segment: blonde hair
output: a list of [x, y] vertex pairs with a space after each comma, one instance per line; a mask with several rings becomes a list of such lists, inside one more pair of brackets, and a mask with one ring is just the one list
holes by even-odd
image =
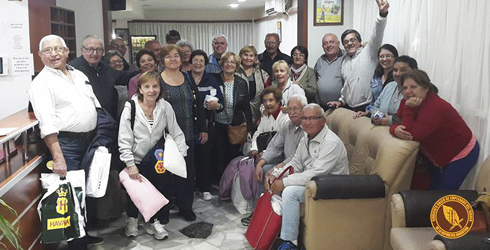
[[149, 71], [142, 74], [138, 80], [137, 84], [138, 86], [138, 91], [136, 92], [138, 99], [138, 100], [143, 101], [144, 96], [143, 95], [140, 91], [143, 84], [147, 83], [152, 80], [156, 80], [160, 86], [160, 92], [157, 98], [157, 101], [161, 99], [163, 96], [163, 92], [161, 86], [161, 77], [159, 73], [153, 71]]
[[235, 59], [236, 67], [236, 71], [238, 70], [240, 66], [241, 60], [239, 56], [232, 52], [228, 51], [229, 52], [226, 52], [222, 55], [220, 60], [219, 63], [222, 68], [224, 68], [224, 63], [228, 58], [233, 57], [234, 61]]

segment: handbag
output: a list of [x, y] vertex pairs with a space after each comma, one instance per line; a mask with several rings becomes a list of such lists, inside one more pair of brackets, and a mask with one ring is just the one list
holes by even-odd
[[268, 131], [270, 132], [265, 132], [260, 134], [256, 139], [258, 151], [259, 153], [265, 150], [270, 142], [273, 138], [277, 132], [275, 131]]
[[[266, 250], [270, 249], [280, 231], [282, 223], [282, 215], [275, 212], [272, 203], [276, 199], [270, 191], [262, 194], [258, 200], [257, 204], [246, 232], [245, 237], [253, 249], [260, 250]], [[289, 170], [290, 174], [293, 172], [293, 167], [289, 166], [281, 173], [277, 179], [281, 179], [284, 174]]]
[[88, 174], [86, 186], [86, 194], [88, 197], [99, 198], [103, 197], [105, 195], [107, 188], [110, 169], [111, 159], [111, 154], [105, 146], [99, 146], [94, 153], [94, 157], [90, 166], [90, 170]]
[[245, 122], [241, 124], [236, 126], [229, 125], [227, 128], [228, 132], [228, 138], [230, 143], [233, 144], [242, 144], [246, 142], [247, 140], [247, 125]]

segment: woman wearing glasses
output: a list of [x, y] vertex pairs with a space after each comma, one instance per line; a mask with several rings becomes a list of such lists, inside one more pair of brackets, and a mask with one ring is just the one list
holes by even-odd
[[195, 133], [199, 137], [199, 141], [204, 144], [207, 140], [207, 129], [205, 125], [203, 105], [197, 99], [197, 88], [190, 79], [189, 75], [180, 71], [182, 63], [183, 53], [177, 45], [170, 44], [163, 47], [160, 53], [160, 58], [164, 61], [165, 70], [161, 72], [162, 82], [161, 82], [164, 99], [170, 103], [175, 111], [177, 122], [184, 134], [186, 143], [189, 147], [186, 158], [187, 178], [182, 178], [178, 176], [173, 176], [173, 183], [175, 198], [175, 203], [179, 209], [179, 215], [188, 221], [193, 221], [197, 218], [192, 209], [193, 200], [194, 194], [194, 179], [195, 175], [194, 160], [194, 141]]
[[290, 76], [292, 83], [297, 84], [304, 90], [306, 96], [309, 103], [316, 102], [317, 80], [314, 70], [310, 67], [307, 66], [308, 55], [308, 51], [306, 47], [300, 45], [295, 47], [291, 51], [291, 55], [293, 63], [290, 68], [291, 71]]
[[120, 71], [122, 71], [124, 68], [124, 63], [122, 55], [116, 50], [111, 50], [106, 52], [102, 59], [103, 64], [104, 63], [115, 70]]
[[[203, 103], [204, 107], [206, 122], [207, 126], [210, 127], [214, 121], [214, 115], [224, 110], [223, 97], [217, 78], [209, 73], [205, 73], [205, 68], [209, 61], [206, 53], [201, 50], [195, 50], [190, 54], [191, 70], [191, 81], [193, 81], [198, 88], [198, 102]], [[201, 143], [197, 140], [195, 140], [195, 153], [196, 183], [197, 187], [202, 194], [202, 199], [206, 201], [211, 200], [212, 196], [210, 192], [211, 186], [211, 163], [212, 159], [210, 158], [211, 150], [210, 143]], [[212, 140], [209, 135], [208, 137], [208, 141]]]
[[155, 54], [151, 51], [150, 50], [142, 49], [137, 53], [136, 58], [136, 62], [137, 66], [140, 70], [140, 73], [132, 78], [130, 80], [128, 88], [128, 95], [130, 99], [135, 94], [136, 94], [138, 86], [137, 82], [141, 75], [146, 72], [152, 72], [156, 71], [157, 67], [156, 63], [157, 61]]

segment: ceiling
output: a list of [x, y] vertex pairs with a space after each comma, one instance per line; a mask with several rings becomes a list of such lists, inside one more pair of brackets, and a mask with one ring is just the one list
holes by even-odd
[[252, 9], [260, 7], [264, 7], [266, 0], [247, 0], [244, 2], [240, 2], [237, 0], [128, 0], [128, 2], [132, 2], [133, 5], [138, 5], [145, 9], [180, 9], [178, 10], [187, 9], [230, 9], [229, 4], [236, 3], [240, 4], [239, 9]]

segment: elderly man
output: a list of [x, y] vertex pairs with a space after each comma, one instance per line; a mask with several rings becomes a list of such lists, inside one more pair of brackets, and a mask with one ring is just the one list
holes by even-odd
[[216, 34], [212, 39], [212, 41], [213, 53], [209, 55], [209, 62], [206, 66], [205, 71], [207, 73], [218, 73], [222, 71], [222, 69], [219, 63], [219, 59], [220, 60], [222, 55], [226, 52], [228, 44], [227, 41], [227, 37], [223, 34]]
[[94, 35], [88, 35], [83, 39], [81, 48], [82, 56], [79, 57], [69, 62], [70, 65], [83, 72], [88, 77], [90, 86], [92, 85], [93, 90], [102, 107], [108, 111], [114, 118], [118, 117], [117, 112], [117, 93], [113, 85], [128, 85], [130, 78], [138, 74], [138, 71], [133, 71], [129, 72], [123, 71], [115, 71], [110, 67], [100, 62], [104, 52], [103, 40]]
[[161, 60], [160, 55], [160, 54], [162, 47], [159, 41], [155, 40], [150, 40], [145, 43], [144, 48], [148, 50], [153, 51], [157, 60], [157, 62], [154, 62], [157, 64], [157, 68], [158, 72], [160, 72], [164, 70], [164, 66]]
[[[48, 35], [41, 39], [38, 54], [45, 67], [32, 82], [29, 92], [30, 100], [35, 114], [40, 123], [41, 136], [44, 140], [53, 158], [53, 172], [65, 178], [67, 171], [83, 169], [81, 162], [92, 139], [97, 121], [96, 106], [100, 106], [88, 82], [88, 78], [81, 72], [66, 64], [69, 52], [64, 40], [60, 37], [55, 35]], [[102, 244], [103, 240], [99, 238], [88, 236], [67, 242], [70, 249], [87, 249], [87, 242]]]
[[343, 60], [342, 65], [342, 77], [344, 81], [344, 85], [341, 91], [341, 96], [338, 101], [329, 102], [329, 106], [337, 107], [342, 106], [357, 111], [365, 111], [365, 108], [370, 104], [372, 97], [371, 81], [378, 61], [377, 56], [378, 51], [382, 44], [383, 37], [386, 24], [389, 6], [388, 2], [384, 0], [376, 0], [379, 10], [379, 14], [376, 20], [372, 36], [366, 46], [362, 48], [362, 40], [360, 34], [355, 30], [349, 29], [343, 32], [341, 36], [341, 40], [346, 51], [346, 55]]
[[[262, 183], [266, 173], [274, 167], [281, 168], [292, 159], [302, 137], [304, 136], [304, 132], [301, 126], [301, 119], [303, 107], [308, 104], [305, 95], [295, 94], [289, 98], [287, 105], [289, 120], [285, 124], [272, 139], [263, 153], [260, 160], [256, 163], [254, 179]], [[244, 226], [248, 226], [252, 216], [253, 215], [243, 218], [241, 221]], [[264, 184], [258, 186], [257, 193], [257, 197], [264, 192]]]
[[328, 107], [327, 103], [331, 101], [335, 101], [339, 100], [341, 91], [343, 85], [343, 81], [341, 77], [342, 62], [345, 54], [340, 48], [340, 42], [335, 34], [329, 33], [322, 38], [322, 46], [325, 53], [316, 62], [314, 69], [318, 79], [317, 84], [317, 96], [316, 98], [323, 109], [327, 109]]
[[261, 68], [266, 71], [272, 80], [273, 78], [272, 65], [276, 62], [280, 60], [285, 60], [290, 66], [292, 63], [291, 57], [281, 52], [279, 48], [281, 42], [277, 33], [270, 33], [266, 35], [264, 42], [266, 49], [264, 52], [258, 55], [259, 60], [261, 64]]
[[120, 53], [121, 53], [124, 66], [123, 70], [127, 71], [128, 69], [129, 71], [130, 66], [124, 57], [127, 51], [127, 46], [125, 41], [121, 37], [117, 37], [117, 38], [111, 40], [109, 44], [110, 48], [114, 50], [116, 50]]
[[181, 41], [181, 36], [179, 32], [175, 30], [170, 30], [166, 33], [165, 37], [166, 43], [169, 44], [176, 44], [180, 39]]
[[[284, 241], [278, 249], [297, 249], [297, 239], [299, 230], [300, 214], [300, 203], [305, 202], [305, 187], [308, 181], [315, 176], [329, 174], [344, 175], [349, 173], [347, 152], [343, 143], [338, 136], [327, 127], [323, 109], [317, 104], [309, 104], [302, 110], [302, 128], [306, 133], [301, 140], [295, 153], [291, 161], [279, 168], [274, 168], [269, 171], [266, 177], [265, 188], [272, 191], [275, 194], [282, 192], [282, 210], [283, 214], [280, 238]], [[288, 175], [287, 172], [281, 180], [276, 178], [285, 170], [288, 165], [294, 167], [294, 173]]]

